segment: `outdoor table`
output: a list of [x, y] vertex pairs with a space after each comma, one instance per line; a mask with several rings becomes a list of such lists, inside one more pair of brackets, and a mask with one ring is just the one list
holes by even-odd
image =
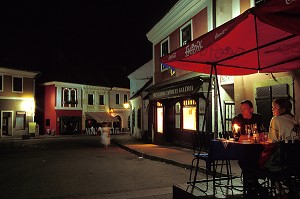
[[[264, 143], [253, 143], [249, 142], [247, 143], [225, 140], [212, 140], [210, 146], [209, 157], [213, 165], [213, 192], [215, 195], [216, 187], [226, 187], [231, 186], [229, 187], [233, 188], [231, 172], [230, 164], [230, 160], [237, 160], [244, 163], [250, 165], [248, 166], [254, 165], [258, 163], [258, 160], [264, 148]], [[219, 161], [226, 161], [226, 167], [229, 167], [229, 174], [228, 171], [227, 170], [228, 178], [223, 178], [224, 179], [218, 178], [216, 178], [217, 170], [217, 166], [216, 162]], [[221, 183], [220, 181], [224, 180], [225, 179], [227, 180], [227, 185]], [[229, 180], [231, 180], [231, 185], [228, 185]], [[219, 181], [218, 185], [215, 181]]]

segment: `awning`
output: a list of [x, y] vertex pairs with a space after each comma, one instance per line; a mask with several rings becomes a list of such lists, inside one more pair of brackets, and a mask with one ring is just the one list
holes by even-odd
[[100, 123], [103, 122], [117, 122], [118, 120], [118, 119], [110, 115], [109, 113], [105, 112], [86, 112], [86, 115], [90, 117]]
[[177, 97], [188, 96], [192, 95], [198, 92], [201, 87], [203, 87], [203, 82], [204, 84], [203, 77], [203, 76], [205, 76], [195, 72], [191, 72], [186, 74], [179, 77], [170, 79], [166, 81], [160, 83], [156, 83], [156, 84], [146, 89], [150, 94], [150, 99], [164, 99]]

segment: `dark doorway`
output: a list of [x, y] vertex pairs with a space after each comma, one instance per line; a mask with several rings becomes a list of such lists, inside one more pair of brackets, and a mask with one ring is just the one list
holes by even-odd
[[2, 135], [12, 135], [12, 112], [3, 112], [2, 115]]
[[66, 135], [75, 134], [79, 134], [80, 132], [80, 127], [81, 117], [62, 117], [60, 118], [61, 130], [61, 134]]

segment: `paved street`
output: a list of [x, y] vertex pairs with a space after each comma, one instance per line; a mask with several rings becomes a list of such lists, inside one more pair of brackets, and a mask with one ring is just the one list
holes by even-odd
[[55, 199], [70, 198], [86, 199], [103, 198], [115, 198], [126, 199], [130, 198], [151, 199], [172, 199], [172, 185], [186, 182], [189, 172], [187, 169], [157, 161], [148, 160], [128, 152], [115, 145], [111, 146], [107, 149], [100, 145], [98, 136], [91, 136], [83, 135], [81, 136], [76, 136], [56, 137], [44, 139], [37, 139], [23, 140], [19, 139], [13, 140], [0, 141], [0, 191], [2, 199], [35, 198]]

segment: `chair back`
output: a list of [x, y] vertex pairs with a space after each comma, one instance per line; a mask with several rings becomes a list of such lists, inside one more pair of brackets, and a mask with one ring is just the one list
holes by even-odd
[[282, 142], [281, 141], [279, 145], [280, 149], [280, 164], [282, 168], [282, 169], [287, 170], [290, 174], [295, 175], [295, 174], [299, 175], [300, 173], [300, 142], [288, 143]]
[[194, 152], [205, 151], [203, 152], [208, 152], [210, 145], [212, 139], [213, 141], [213, 137], [215, 135], [211, 132], [208, 132], [198, 131], [193, 134], [193, 146]]

